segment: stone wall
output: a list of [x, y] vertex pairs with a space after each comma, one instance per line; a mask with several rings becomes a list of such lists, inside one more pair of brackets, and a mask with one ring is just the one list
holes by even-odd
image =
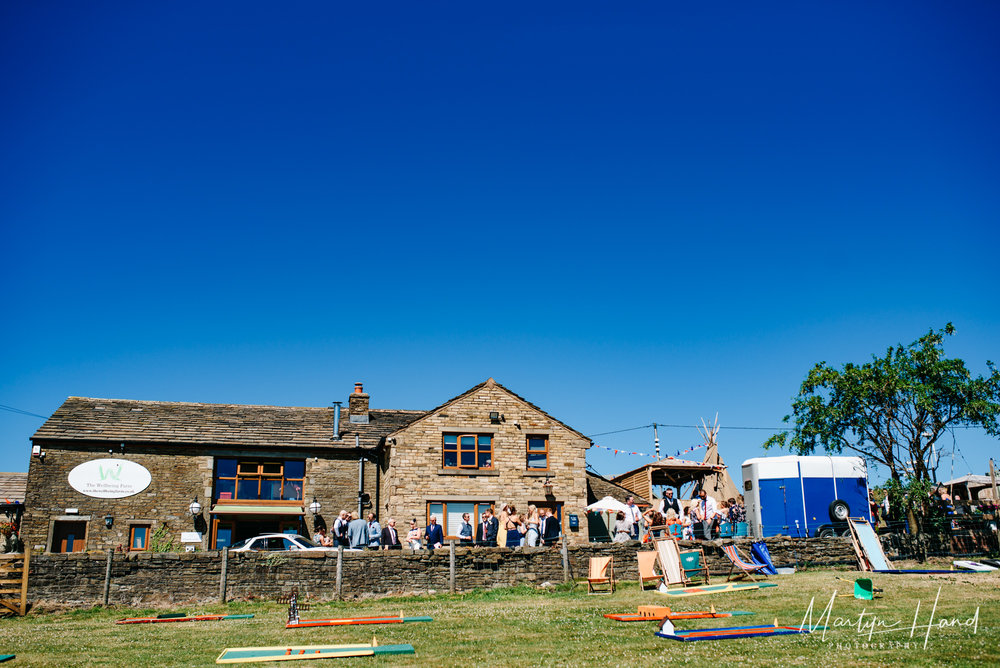
[[[42, 443], [46, 455], [44, 462], [33, 456], [30, 461], [24, 515], [21, 527], [22, 538], [35, 552], [49, 551], [54, 520], [86, 522], [85, 550], [105, 550], [128, 544], [130, 525], [149, 524], [152, 532], [165, 523], [176, 543], [183, 531], [201, 531], [204, 535], [201, 550], [209, 546], [214, 464], [215, 457], [233, 457], [241, 459], [297, 459], [306, 461], [306, 475], [302, 501], [307, 506], [313, 497], [322, 500], [322, 514], [331, 524], [340, 509], [357, 510], [358, 458], [351, 450], [291, 449], [280, 451], [231, 450], [222, 448], [127, 444], [124, 454], [115, 446], [109, 454], [107, 443]], [[68, 473], [80, 463], [106, 457], [131, 460], [151, 471], [152, 483], [140, 493], [120, 499], [101, 499], [83, 495], [68, 485]], [[375, 502], [378, 477], [377, 465], [367, 462], [364, 466], [365, 490]], [[187, 509], [196, 495], [205, 509], [201, 517], [192, 519]], [[112, 530], [105, 528], [104, 517], [110, 514], [114, 519]], [[67, 508], [75, 508], [78, 514], [66, 515]], [[316, 527], [306, 526], [310, 533]]]
[[[223, 558], [220, 552], [147, 553], [113, 556], [109, 600], [113, 604], [209, 601], [219, 600]], [[337, 551], [287, 553], [229, 553], [226, 567], [228, 599], [273, 598], [298, 586], [301, 595], [323, 600], [337, 597]], [[449, 549], [435, 551], [343, 552], [341, 597], [345, 598], [378, 595], [451, 590]], [[559, 583], [563, 581], [563, 558], [559, 548], [468, 548], [455, 548], [455, 591], [525, 584]], [[107, 553], [97, 553], [32, 555], [28, 600], [86, 606], [103, 603]], [[766, 540], [774, 562], [798, 567], [856, 563], [849, 538], [803, 539], [773, 538]], [[568, 548], [570, 578], [585, 577], [590, 556], [614, 555], [616, 577], [625, 580], [637, 578], [635, 551], [646, 548], [634, 543], [573, 545]], [[697, 545], [704, 547], [712, 576], [725, 576], [730, 570], [717, 542], [693, 543], [681, 541], [682, 548]], [[746, 554], [750, 542], [742, 542], [741, 549]]]
[[[573, 544], [588, 541], [585, 512], [587, 494], [585, 453], [591, 442], [490, 380], [481, 387], [396, 433], [395, 442], [390, 444], [389, 469], [384, 479], [383, 499], [386, 518], [394, 517], [400, 522], [415, 516], [423, 527], [430, 502], [490, 502], [498, 509], [505, 503], [512, 503], [522, 512], [530, 504], [563, 503], [563, 532]], [[443, 434], [488, 434], [492, 436], [492, 468], [483, 470], [443, 469]], [[548, 437], [548, 471], [527, 471], [526, 439], [530, 434]], [[571, 531], [566, 518], [572, 512], [581, 519], [579, 531]], [[552, 485], [552, 496], [547, 498], [541, 485], [548, 478]], [[496, 423], [489, 421], [490, 412], [500, 413], [504, 418]]]

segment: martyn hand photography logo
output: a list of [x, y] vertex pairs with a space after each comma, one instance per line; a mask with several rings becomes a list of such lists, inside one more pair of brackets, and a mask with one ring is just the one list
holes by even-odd
[[866, 639], [868, 645], [873, 645], [872, 641], [876, 635], [890, 634], [889, 648], [896, 647], [901, 636], [905, 636], [908, 648], [909, 640], [918, 641], [923, 635], [923, 649], [926, 649], [932, 630], [939, 630], [960, 628], [969, 629], [974, 636], [978, 631], [979, 613], [978, 605], [973, 614], [967, 617], [936, 617], [941, 591], [940, 586], [925, 623], [921, 618], [921, 601], [917, 601], [912, 620], [894, 619], [884, 618], [875, 613], [869, 613], [866, 607], [855, 617], [849, 616], [834, 616], [834, 605], [838, 595], [835, 589], [826, 606], [814, 623], [813, 616], [815, 597], [812, 598], [802, 620], [800, 627], [822, 629], [821, 640], [825, 642], [827, 630], [844, 629], [854, 629], [857, 637]]

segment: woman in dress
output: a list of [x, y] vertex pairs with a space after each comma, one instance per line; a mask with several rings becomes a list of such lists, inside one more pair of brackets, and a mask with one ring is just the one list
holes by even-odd
[[622, 511], [618, 511], [614, 528], [614, 533], [613, 542], [618, 543], [626, 542], [630, 540], [632, 523], [626, 519], [625, 513]]
[[510, 506], [504, 503], [498, 516], [497, 515], [498, 523], [497, 539], [496, 546], [506, 546], [507, 534], [507, 523], [510, 513]]
[[654, 507], [651, 507], [642, 515], [648, 529], [644, 542], [660, 537], [662, 531], [662, 527], [665, 526], [666, 522], [662, 514]]
[[506, 546], [511, 548], [520, 547], [523, 535], [522, 533], [524, 523], [522, 519], [518, 514], [515, 506], [511, 505], [508, 509], [508, 515], [506, 523]]
[[421, 549], [421, 530], [418, 526], [416, 519], [411, 519], [410, 528], [406, 537], [407, 543], [412, 550], [417, 550]]
[[683, 528], [682, 531], [682, 535], [683, 539], [690, 540], [694, 539], [693, 527], [698, 515], [697, 509], [692, 509], [692, 506], [685, 506], [680, 522]]
[[539, 512], [535, 505], [529, 505], [526, 521], [527, 532], [524, 539], [528, 547], [534, 547], [539, 544], [540, 532], [539, 528], [540, 524]]

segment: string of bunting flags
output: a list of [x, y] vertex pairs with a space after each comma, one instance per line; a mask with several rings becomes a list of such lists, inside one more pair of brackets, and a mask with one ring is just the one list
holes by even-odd
[[[621, 454], [626, 455], [648, 457], [653, 459], [657, 459], [656, 455], [652, 455], [645, 453], [628, 451], [621, 449], [612, 448], [608, 446], [594, 444], [593, 447], [612, 451], [615, 456]], [[684, 454], [707, 447], [707, 444], [701, 444], [685, 449], [686, 450], [677, 451], [675, 456], [679, 457]]]

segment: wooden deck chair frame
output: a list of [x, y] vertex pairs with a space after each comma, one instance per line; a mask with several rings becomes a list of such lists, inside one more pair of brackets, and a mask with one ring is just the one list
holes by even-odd
[[[848, 523], [854, 548], [859, 564], [859, 569], [863, 572], [873, 571], [877, 570], [874, 566], [868, 550], [865, 546], [858, 532], [857, 524], [868, 527], [874, 535], [874, 530], [866, 518], [848, 518]], [[875, 547], [881, 552], [880, 556], [884, 561], [889, 571], [895, 567], [885, 554], [879, 542]]]
[[[766, 580], [767, 574], [762, 572], [766, 565], [757, 564], [745, 558], [734, 544], [723, 546], [723, 552], [732, 565], [726, 581], [733, 581], [734, 571], [739, 570], [735, 579], [746, 578], [756, 583], [754, 574], [763, 575]], [[728, 551], [732, 549], [732, 554]]]
[[658, 559], [656, 551], [648, 550], [644, 550], [636, 552], [638, 568], [638, 574], [640, 590], [645, 591], [647, 587], [647, 583], [652, 582], [658, 585], [663, 579], [662, 575], [655, 572], [655, 567]]
[[655, 541], [656, 552], [662, 575], [662, 582], [667, 588], [678, 585], [682, 587], [687, 586], [689, 582], [685, 575], [680, 559], [680, 549], [676, 539], [672, 536], [668, 536]]
[[679, 557], [683, 558], [683, 555], [695, 553], [699, 555], [698, 568], [690, 569], [692, 568], [685, 569], [682, 558], [681, 565], [685, 578], [689, 583], [693, 581], [690, 573], [703, 573], [703, 575], [694, 576], [700, 579], [703, 578], [706, 585], [710, 584], [710, 578], [707, 561], [703, 549], [699, 547], [686, 549], [679, 553]]
[[616, 586], [614, 575], [613, 555], [604, 557], [591, 557], [589, 561], [589, 570], [587, 579], [588, 583], [588, 594], [613, 594]]

